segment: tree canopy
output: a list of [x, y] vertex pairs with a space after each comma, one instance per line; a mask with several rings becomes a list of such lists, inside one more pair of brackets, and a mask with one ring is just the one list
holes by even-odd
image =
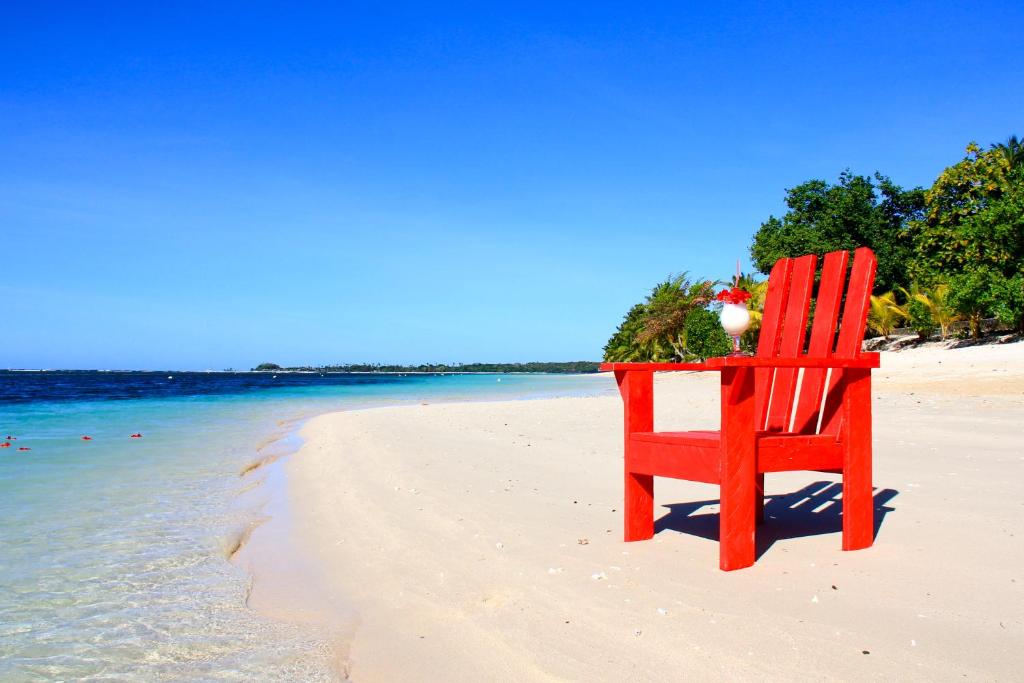
[[1024, 328], [1024, 151], [1014, 135], [1004, 144], [997, 144], [984, 151], [975, 142], [968, 145], [964, 159], [944, 170], [925, 194], [925, 209], [920, 219], [910, 222], [909, 231], [912, 247], [909, 270], [915, 280], [926, 284], [949, 283], [951, 291], [951, 301], [958, 311], [970, 320], [973, 333], [978, 336], [981, 317], [994, 315], [1007, 324]]
[[1011, 277], [1019, 273], [1024, 260], [1024, 163], [1019, 151], [1005, 151], [1000, 145], [984, 152], [972, 142], [963, 161], [945, 169], [925, 195], [925, 210], [922, 217], [910, 224], [914, 253], [909, 267], [914, 278], [928, 281], [947, 278], [983, 268], [1005, 277]]
[[879, 262], [875, 285], [879, 292], [910, 284], [906, 266], [911, 247], [905, 236], [908, 223], [921, 216], [924, 206], [924, 192], [919, 187], [906, 191], [878, 172], [873, 177], [854, 175], [848, 170], [841, 173], [837, 183], [830, 184], [822, 180], [810, 180], [786, 191], [787, 212], [780, 218], [771, 215], [755, 233], [750, 251], [754, 267], [767, 274], [778, 259], [813, 253], [819, 255], [838, 250], [852, 250], [860, 246], [868, 246], [874, 251]]
[[[696, 356], [703, 357], [706, 350], [718, 348], [705, 343], [705, 336], [714, 332], [706, 326], [695, 328], [689, 321], [692, 316], [702, 313], [713, 300], [715, 282], [708, 280], [691, 281], [685, 273], [668, 278], [654, 287], [644, 302], [634, 305], [604, 347], [604, 360], [620, 362], [680, 360]], [[688, 329], [698, 329], [693, 338], [688, 338]]]

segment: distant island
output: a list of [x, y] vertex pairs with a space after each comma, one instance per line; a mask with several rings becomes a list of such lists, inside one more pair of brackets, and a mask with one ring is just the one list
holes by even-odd
[[373, 364], [350, 364], [318, 366], [284, 367], [274, 363], [262, 363], [252, 369], [253, 371], [296, 372], [382, 373], [547, 373], [570, 374], [597, 373], [599, 361], [571, 361], [567, 362], [492, 363], [441, 364], [399, 365]]

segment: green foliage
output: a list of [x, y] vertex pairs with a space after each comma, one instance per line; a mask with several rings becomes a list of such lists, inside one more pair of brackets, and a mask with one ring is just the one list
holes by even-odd
[[696, 308], [688, 314], [685, 323], [685, 342], [686, 356], [693, 356], [702, 360], [712, 357], [728, 355], [732, 350], [732, 342], [730, 338], [722, 327], [719, 316], [715, 313], [705, 308]]
[[741, 338], [741, 350], [750, 353], [756, 353], [768, 284], [767, 279], [761, 279], [751, 274], [742, 274], [735, 285], [739, 288], [750, 293], [752, 298], [746, 303], [750, 314], [750, 326]]
[[637, 338], [640, 343], [653, 343], [659, 348], [671, 348], [675, 355], [681, 356], [682, 339], [686, 318], [692, 311], [707, 305], [714, 298], [714, 283], [710, 281], [691, 282], [685, 273], [674, 277], [654, 288], [645, 305], [643, 320], [643, 327]]
[[273, 371], [282, 369], [280, 365], [273, 363], [262, 363], [254, 368], [252, 369], [255, 371]]
[[999, 143], [991, 145], [991, 149], [1002, 155], [1006, 163], [1007, 168], [1014, 169], [1024, 165], [1024, 146], [1016, 135], [1012, 135], [1008, 138], [1006, 143]]
[[911, 299], [906, 302], [905, 308], [907, 315], [906, 321], [922, 341], [930, 337], [936, 326], [928, 307], [919, 301]]
[[910, 326], [922, 340], [927, 339], [933, 332], [937, 324], [932, 314], [931, 301], [928, 296], [915, 282], [909, 291], [903, 287], [899, 288], [905, 300], [905, 304], [900, 308]]
[[1001, 323], [1012, 326], [1020, 332], [1024, 332], [1024, 275], [1019, 274], [1011, 278], [1000, 278], [993, 284], [992, 289], [993, 300], [992, 305], [992, 312]]
[[993, 271], [985, 267], [981, 267], [952, 277], [950, 281], [950, 305], [969, 322], [970, 336], [976, 340], [980, 337], [982, 319], [994, 313], [997, 293], [998, 278]]
[[884, 337], [888, 337], [899, 323], [907, 317], [905, 309], [897, 304], [894, 293], [890, 291], [876, 296], [871, 296], [870, 303], [870, 308], [867, 321], [868, 328]]
[[1024, 151], [1014, 135], [1005, 143], [984, 151], [974, 143], [968, 145], [965, 159], [945, 169], [925, 195], [925, 212], [922, 218], [911, 223], [909, 231], [914, 248], [910, 271], [923, 282], [949, 282], [949, 306], [969, 321], [971, 336], [978, 338], [981, 332], [980, 323], [985, 316], [995, 315], [1004, 323], [1021, 328], [1024, 323], [1024, 304], [1021, 283], [1024, 278]]
[[604, 346], [604, 360], [611, 362], [636, 362], [649, 359], [644, 347], [637, 340], [637, 336], [643, 328], [644, 304], [638, 303], [631, 308], [613, 335]]
[[654, 287], [643, 303], [633, 306], [604, 348], [604, 360], [612, 362], [668, 362], [685, 357], [684, 328], [687, 316], [693, 310], [704, 307], [712, 300], [714, 293], [714, 283], [710, 281], [690, 281], [685, 273], [667, 279]]
[[[904, 190], [883, 175], [859, 176], [844, 170], [835, 184], [812, 179], [786, 191], [787, 212], [780, 218], [771, 215], [756, 231], [750, 249], [753, 265], [766, 274], [778, 259], [869, 246], [876, 254], [878, 265], [868, 324], [877, 333], [887, 336], [904, 320], [924, 339], [938, 326], [944, 340], [953, 321], [969, 319], [971, 336], [980, 337], [982, 318], [992, 316], [1024, 332], [1024, 146], [1015, 135], [985, 151], [972, 142], [964, 159], [944, 170], [929, 189]], [[606, 360], [667, 361], [692, 356], [720, 355], [713, 339], [721, 330], [716, 316], [706, 309], [712, 283], [692, 283], [683, 276], [660, 283], [644, 303], [634, 306], [605, 347]], [[745, 350], [755, 350], [767, 283], [742, 276], [739, 286], [754, 295], [750, 302], [752, 325], [741, 341]], [[903, 303], [898, 302], [893, 290], [902, 291]]]
[[907, 301], [907, 311], [911, 325], [923, 339], [929, 335], [924, 333], [926, 325], [930, 335], [931, 327], [938, 326], [943, 340], [947, 338], [950, 325], [954, 322], [961, 319], [960, 315], [950, 302], [950, 287], [944, 283], [939, 283], [928, 289], [924, 289], [915, 283], [909, 291], [902, 289]]
[[867, 246], [873, 249], [878, 260], [875, 291], [885, 291], [910, 282], [906, 269], [910, 247], [904, 235], [908, 222], [920, 217], [924, 203], [924, 192], [919, 188], [905, 191], [886, 177], [876, 173], [874, 179], [844, 171], [835, 186], [819, 179], [808, 181], [786, 191], [786, 203], [788, 210], [781, 219], [772, 216], [762, 224], [754, 236], [750, 250], [753, 263], [762, 273], [768, 273], [778, 259], [813, 253], [820, 256], [831, 251]]
[[1011, 167], [1012, 153], [1009, 157], [997, 149], [983, 151], [973, 142], [967, 149], [967, 155], [962, 161], [945, 169], [925, 195], [925, 213], [922, 219], [911, 222], [909, 231], [914, 250], [910, 269], [916, 279], [923, 282], [947, 280], [952, 276], [982, 268], [1010, 278], [1020, 272], [1024, 259], [1024, 166]]

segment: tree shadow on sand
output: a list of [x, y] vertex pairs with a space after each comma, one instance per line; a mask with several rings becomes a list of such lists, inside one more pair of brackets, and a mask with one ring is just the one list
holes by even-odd
[[[791, 493], [765, 496], [765, 521], [756, 528], [756, 553], [759, 558], [778, 540], [842, 532], [842, 485], [836, 482], [818, 481]], [[655, 532], [671, 530], [712, 540], [719, 541], [719, 499], [664, 505], [670, 511], [655, 522]], [[876, 489], [874, 493], [874, 536], [877, 536], [886, 514], [895, 510], [885, 505], [900, 492], [893, 489]], [[708, 506], [715, 507], [700, 514], [695, 513]]]

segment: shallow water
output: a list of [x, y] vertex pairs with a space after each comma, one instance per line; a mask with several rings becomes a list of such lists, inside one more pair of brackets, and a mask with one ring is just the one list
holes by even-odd
[[612, 382], [591, 377], [503, 375], [379, 376], [256, 375], [244, 373], [110, 373], [0, 373], [0, 434], [18, 437], [0, 452], [0, 680], [107, 679], [181, 680], [324, 679], [335, 677], [324, 637], [311, 628], [270, 620], [245, 606], [250, 577], [227, 559], [240, 537], [261, 514], [267, 498], [241, 471], [267, 454], [266, 444], [308, 416], [333, 410], [419, 401], [507, 399], [611, 392]]

